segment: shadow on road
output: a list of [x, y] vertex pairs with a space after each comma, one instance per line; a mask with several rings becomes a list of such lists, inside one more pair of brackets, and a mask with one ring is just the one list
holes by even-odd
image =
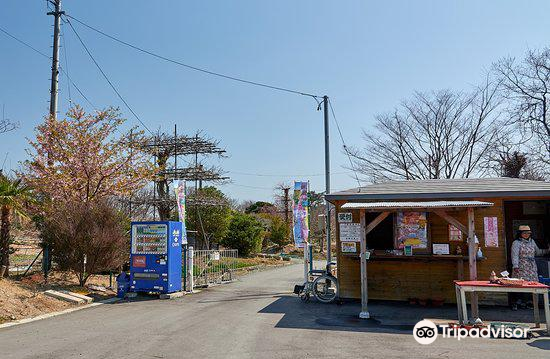
[[[436, 308], [411, 305], [403, 302], [373, 301], [369, 303], [369, 308], [372, 318], [367, 320], [357, 317], [361, 310], [359, 302], [346, 302], [341, 305], [320, 303], [313, 300], [306, 303], [301, 301], [297, 296], [289, 295], [281, 295], [273, 302], [259, 311], [259, 313], [277, 313], [284, 314], [283, 318], [277, 323], [275, 327], [304, 329], [375, 332], [387, 332], [391, 333], [402, 332], [411, 333], [414, 326], [419, 320], [428, 319], [443, 323], [456, 322], [457, 318], [457, 308], [451, 304]], [[493, 321], [508, 321], [528, 323], [532, 321], [532, 310], [513, 312], [505, 307], [483, 307], [479, 308], [483, 319], [487, 323]], [[550, 345], [550, 340], [534, 344], [546, 348]]]
[[358, 318], [357, 305], [353, 303], [340, 305], [334, 304], [324, 304], [312, 301], [307, 303], [303, 302], [296, 296], [286, 295], [278, 297], [277, 300], [260, 310], [259, 313], [271, 313], [284, 314], [283, 318], [276, 324], [276, 328], [285, 328], [344, 331], [356, 331], [367, 332], [371, 331], [392, 333], [401, 332], [406, 332], [411, 333], [413, 326], [406, 324], [385, 324], [375, 318], [367, 319], [362, 319]]
[[529, 346], [545, 350], [550, 350], [550, 339], [538, 339], [526, 344], [529, 345]]

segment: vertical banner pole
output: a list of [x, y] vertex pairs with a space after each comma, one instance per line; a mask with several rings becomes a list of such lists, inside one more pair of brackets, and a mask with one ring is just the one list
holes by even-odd
[[299, 182], [294, 182], [293, 201], [293, 233], [295, 246], [298, 248], [303, 248], [304, 252], [304, 280], [307, 282], [309, 271], [309, 246], [308, 248], [309, 226], [308, 220], [309, 200], [308, 196], [309, 188], [309, 182]]
[[194, 285], [193, 270], [193, 264], [194, 250], [192, 246], [189, 246], [188, 249], [187, 253], [188, 263], [188, 267], [187, 265], [188, 273], [185, 275], [187, 276], [189, 285], [188, 286], [188, 290], [189, 292], [193, 292]]
[[187, 252], [188, 250], [186, 245], [183, 245], [183, 249], [182, 247], [183, 253], [183, 291], [186, 292], [187, 290], [188, 277], [187, 264]]
[[304, 282], [307, 282], [308, 280], [308, 252], [307, 247], [308, 247], [307, 243], [304, 243]]

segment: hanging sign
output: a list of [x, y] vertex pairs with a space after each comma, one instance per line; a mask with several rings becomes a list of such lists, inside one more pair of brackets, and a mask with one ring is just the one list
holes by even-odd
[[449, 233], [449, 241], [462, 241], [463, 239], [463, 235], [462, 231], [453, 225], [451, 224], [450, 223], [448, 227]]
[[351, 212], [340, 212], [342, 213], [338, 213], [338, 222], [341, 223], [350, 223], [353, 221], [353, 217]]
[[396, 232], [397, 236], [396, 240], [397, 248], [402, 249], [407, 245], [411, 245], [413, 249], [428, 249], [427, 224], [426, 212], [397, 212], [397, 228]]
[[498, 226], [497, 217], [484, 217], [484, 231], [485, 247], [498, 247]]
[[181, 244], [187, 244], [187, 240], [185, 220], [186, 216], [185, 189], [186, 191], [185, 185], [185, 181], [179, 181], [175, 180], [174, 183], [174, 187], [175, 191], [178, 210], [179, 219], [182, 224], [182, 239]]
[[308, 241], [309, 230], [308, 215], [309, 210], [308, 189], [308, 182], [294, 182], [293, 203], [293, 229], [294, 241], [297, 248], [304, 248], [304, 242]]
[[340, 241], [343, 242], [359, 242], [361, 239], [361, 228], [360, 224], [356, 223], [341, 223], [339, 224], [340, 234]]

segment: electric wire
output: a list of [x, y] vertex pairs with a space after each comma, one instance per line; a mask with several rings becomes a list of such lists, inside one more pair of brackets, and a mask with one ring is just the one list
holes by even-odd
[[335, 113], [333, 107], [332, 102], [329, 97], [328, 101], [332, 116], [337, 127], [338, 132], [345, 152], [347, 156], [350, 163], [351, 168], [354, 174], [354, 176], [358, 184], [358, 187], [361, 187], [361, 184], [353, 163], [352, 159], [347, 146], [344, 139], [339, 123], [335, 115]]
[[[49, 60], [51, 60], [51, 57], [24, 41], [13, 35], [6, 30], [0, 27], [0, 31], [21, 44], [30, 49], [36, 53]], [[93, 104], [70, 77], [67, 71], [60, 67], [61, 72], [63, 72], [69, 81], [77, 91], [88, 104], [96, 110], [97, 109]]]
[[83, 47], [88, 55], [91, 59], [102, 75], [107, 82], [119, 98], [142, 126], [152, 135], [154, 136], [154, 134], [140, 118], [130, 106], [117, 89], [104, 71], [94, 57], [91, 52], [82, 39], [72, 24], [68, 19], [65, 19]]
[[275, 188], [271, 187], [261, 187], [257, 186], [243, 185], [230, 182], [222, 184], [221, 185], [221, 186], [228, 185], [239, 187], [254, 189], [267, 190], [272, 190]]
[[157, 58], [175, 64], [185, 67], [189, 69], [218, 77], [256, 86], [267, 88], [274, 90], [306, 96], [309, 96], [315, 98], [319, 98], [323, 97], [297, 90], [282, 87], [249, 80], [212, 71], [185, 63], [153, 52], [127, 42], [108, 34], [103, 31], [91, 26], [69, 14], [64, 14], [65, 17], [73, 20], [93, 31], [94, 31], [110, 39], [133, 49]]
[[[247, 84], [300, 95], [312, 97], [319, 103], [317, 99], [323, 97], [300, 91], [244, 79], [208, 70], [187, 64], [155, 53], [119, 39], [100, 30], [68, 14], [64, 14], [64, 17], [69, 18], [63, 20], [69, 25], [90, 58], [102, 75], [119, 98], [138, 121], [147, 131], [153, 135], [153, 133], [134, 111], [116, 88], [112, 82], [96, 60], [69, 19], [73, 20], [86, 27], [112, 40], [141, 52], [162, 60], [185, 67], [192, 70], [219, 77]], [[360, 182], [344, 138], [331, 101], [329, 100], [329, 104], [333, 118], [336, 124], [338, 132], [356, 180], [359, 186], [361, 186]], [[0, 27], [0, 31], [44, 57], [51, 58], [27, 43], [14, 36]], [[325, 174], [285, 175], [273, 175], [252, 173], [238, 172], [233, 171], [232, 173], [246, 175], [265, 177], [290, 176], [321, 176]], [[86, 101], [93, 107], [95, 107], [72, 80], [67, 72], [62, 67], [61, 70], [67, 77], [69, 81]], [[250, 188], [265, 189], [272, 189], [265, 187], [260, 187], [241, 185], [229, 183], [231, 185]], [[66, 49], [64, 49], [65, 61], [68, 70], [68, 65], [66, 54]], [[344, 174], [349, 172], [341, 172], [333, 174]], [[64, 48], [65, 46], [65, 39], [63, 38]], [[69, 98], [70, 96], [70, 86], [69, 88]]]
[[[67, 75], [69, 72], [68, 60], [67, 55], [67, 50], [65, 38], [65, 32], [63, 27], [61, 30], [62, 45], [64, 57], [65, 66], [61, 68], [65, 68]], [[68, 92], [69, 104], [72, 105], [71, 86], [70, 82], [68, 80], [67, 82], [67, 88]]]
[[[230, 173], [234, 174], [251, 176], [266, 177], [310, 177], [321, 176], [325, 176], [325, 174], [323, 173], [309, 174], [267, 174], [253, 173], [245, 172], [231, 171], [227, 171]], [[344, 172], [333, 172], [331, 173], [335, 175], [338, 174], [348, 174], [351, 172], [346, 171]]]

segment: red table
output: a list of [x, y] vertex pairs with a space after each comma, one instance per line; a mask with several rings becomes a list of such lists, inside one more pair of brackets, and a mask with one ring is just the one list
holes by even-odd
[[533, 297], [533, 301], [535, 321], [538, 327], [540, 324], [540, 318], [538, 304], [538, 295], [541, 294], [543, 295], [547, 334], [550, 334], [550, 308], [548, 292], [550, 287], [541, 283], [533, 282], [523, 286], [507, 286], [491, 283], [488, 281], [455, 281], [455, 286], [457, 302], [459, 322], [463, 324], [468, 321], [468, 315], [466, 301], [466, 292], [474, 293], [477, 292], [502, 292], [509, 293], [513, 292], [518, 293], [532, 293]]

